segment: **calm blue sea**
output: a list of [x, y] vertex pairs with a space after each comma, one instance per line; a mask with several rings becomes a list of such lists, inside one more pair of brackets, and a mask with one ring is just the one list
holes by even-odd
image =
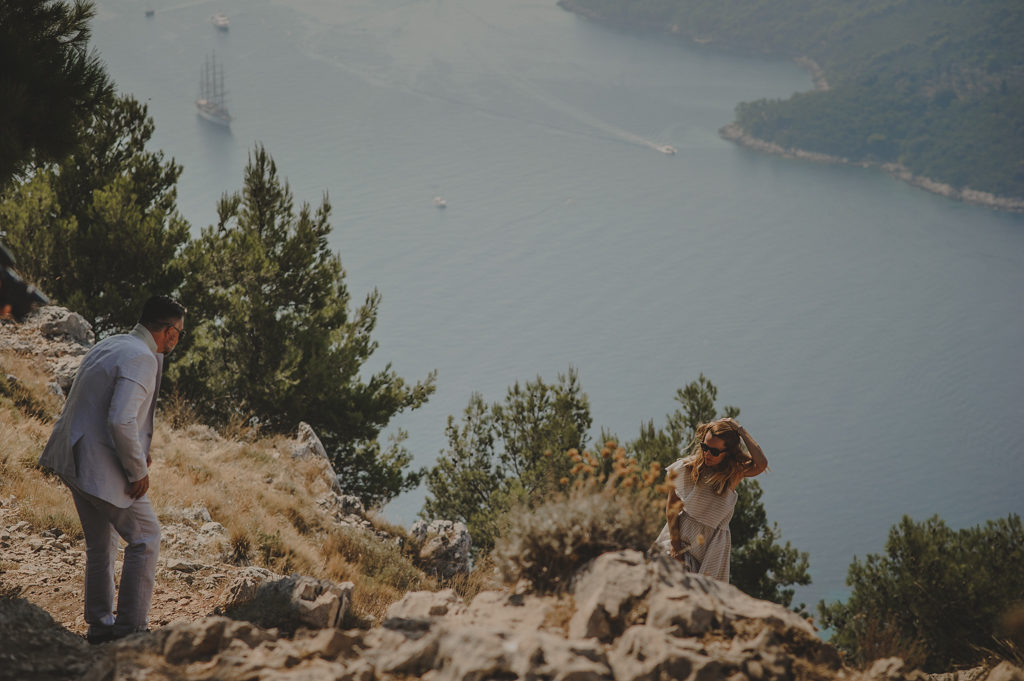
[[[461, 414], [473, 390], [499, 401], [510, 384], [577, 368], [592, 402], [596, 438], [601, 426], [625, 439], [674, 410], [674, 391], [704, 372], [765, 449], [773, 470], [761, 478], [768, 513], [793, 545], [810, 553], [814, 584], [798, 591], [797, 601], [841, 598], [850, 559], [883, 550], [888, 531], [905, 513], [919, 520], [937, 513], [956, 528], [1024, 511], [1024, 446], [1019, 429], [1024, 419], [1024, 218], [948, 201], [867, 170], [802, 163], [748, 152], [717, 137], [738, 102], [810, 89], [810, 76], [791, 63], [741, 58], [598, 27], [559, 9], [552, 0], [227, 0], [178, 3], [165, 0], [100, 0], [93, 40], [121, 89], [148, 103], [156, 124], [155, 145], [184, 165], [178, 206], [196, 230], [214, 220], [217, 197], [240, 187], [246, 158], [256, 144], [265, 144], [299, 200], [316, 204], [328, 193], [334, 208], [334, 239], [356, 299], [377, 288], [383, 295], [372, 370], [389, 363], [408, 380], [439, 370], [438, 391], [425, 408], [397, 419], [420, 466], [431, 464], [443, 446], [446, 416]], [[197, 119], [193, 103], [204, 58], [213, 51], [223, 65], [234, 122], [229, 133]], [[392, 502], [385, 515], [409, 524], [423, 503], [422, 489]], [[220, 34], [208, 21], [219, 10], [230, 16], [230, 32]], [[668, 157], [651, 146], [667, 144], [679, 151]]]

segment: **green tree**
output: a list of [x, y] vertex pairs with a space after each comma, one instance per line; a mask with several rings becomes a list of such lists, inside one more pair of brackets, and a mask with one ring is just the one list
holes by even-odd
[[[642, 425], [639, 438], [630, 443], [627, 449], [634, 454], [641, 465], [646, 466], [653, 462], [657, 462], [664, 468], [679, 458], [681, 451], [690, 445], [700, 424], [714, 420], [718, 416], [715, 406], [719, 389], [701, 373], [698, 379], [677, 390], [674, 400], [680, 405], [677, 409], [666, 417], [666, 427], [662, 429], [657, 428], [652, 420]], [[734, 406], [723, 406], [723, 417], [738, 417], [740, 409]]]
[[[746, 479], [737, 488], [738, 498], [730, 528], [732, 536], [731, 582], [749, 595], [790, 606], [794, 595], [791, 585], [805, 585], [810, 583], [808, 554], [797, 550], [788, 542], [781, 544], [781, 532], [777, 524], [768, 522], [762, 500], [763, 490], [756, 480]], [[675, 399], [680, 405], [667, 419], [666, 427], [658, 430], [651, 421], [641, 427], [640, 437], [626, 446], [643, 466], [657, 461], [663, 468], [674, 461], [693, 441], [698, 425], [717, 418], [716, 404], [718, 388], [701, 373], [698, 379], [677, 390]], [[722, 416], [736, 418], [740, 412], [738, 407], [724, 406]]]
[[42, 162], [60, 160], [84, 138], [87, 124], [99, 105], [109, 100], [113, 92], [112, 85], [98, 57], [88, 52], [89, 22], [95, 13], [92, 4], [81, 0], [71, 3], [53, 0], [4, 0], [0, 5], [0, 186], [0, 189], [32, 159]]
[[827, 79], [829, 88], [795, 94], [787, 99], [751, 101], [736, 108], [736, 123], [748, 134], [777, 144], [861, 162], [882, 163], [896, 162], [912, 172], [963, 189], [967, 187], [1009, 197], [1024, 197], [1024, 81], [1018, 72], [1024, 60], [1024, 5], [1017, 0], [952, 1], [927, 3], [892, 0], [865, 0], [847, 3], [806, 0], [559, 0], [560, 5], [592, 18], [645, 31], [667, 32], [675, 39], [709, 41], [719, 49], [813, 59]]
[[557, 488], [560, 480], [571, 469], [571, 461], [564, 454], [571, 449], [582, 449], [587, 441], [586, 433], [592, 423], [588, 400], [580, 387], [577, 370], [570, 368], [567, 374], [560, 374], [556, 383], [545, 383], [541, 377], [522, 386], [517, 382], [507, 391], [505, 401], [487, 405], [479, 393], [471, 397], [460, 424], [450, 415], [446, 430], [448, 444], [435, 465], [425, 476], [429, 493], [421, 515], [428, 517], [464, 521], [472, 536], [475, 550], [487, 552], [493, 548], [504, 514], [519, 504], [531, 507]]
[[40, 165], [26, 179], [12, 184], [0, 197], [0, 223], [25, 275], [39, 284], [55, 301], [85, 316], [99, 336], [133, 325], [144, 301], [151, 295], [175, 290], [183, 278], [173, 261], [188, 237], [189, 226], [176, 209], [177, 181], [182, 168], [159, 151], [146, 150], [155, 128], [145, 106], [129, 96], [118, 97], [101, 107], [88, 122], [82, 144], [59, 164]]
[[[489, 552], [504, 529], [506, 513], [515, 508], [517, 514], [532, 510], [555, 496], [556, 505], [565, 501], [558, 495], [567, 491], [561, 481], [571, 477], [573, 459], [564, 455], [571, 449], [584, 450], [592, 421], [587, 398], [580, 386], [577, 372], [571, 369], [554, 384], [545, 384], [541, 378], [522, 387], [517, 382], [508, 392], [504, 403], [487, 404], [479, 394], [473, 394], [460, 422], [449, 416], [446, 432], [449, 444], [425, 479], [429, 493], [421, 514], [427, 518], [461, 519], [468, 526], [476, 551]], [[739, 496], [731, 528], [733, 535], [732, 582], [751, 595], [790, 606], [794, 591], [788, 586], [810, 584], [807, 554], [781, 542], [778, 525], [768, 523], [762, 501], [762, 490], [755, 480], [745, 480], [738, 489]], [[690, 443], [699, 424], [716, 418], [717, 388], [703, 375], [676, 392], [679, 408], [668, 416], [666, 428], [656, 428], [652, 421], [642, 426], [640, 437], [624, 448], [636, 459], [638, 470], [646, 470], [655, 462], [663, 468], [676, 459]], [[613, 448], [605, 447], [596, 459], [605, 476], [614, 468]], [[737, 417], [739, 409], [728, 405], [722, 409], [726, 416]], [[614, 436], [602, 432], [602, 440], [618, 440]]]
[[360, 372], [378, 345], [371, 339], [381, 298], [375, 290], [353, 312], [340, 258], [328, 248], [331, 208], [326, 196], [315, 211], [305, 202], [296, 212], [290, 187], [278, 177], [275, 162], [263, 147], [256, 147], [245, 170], [243, 191], [223, 196], [218, 205], [218, 225], [207, 227], [185, 250], [181, 265], [189, 274], [182, 289], [182, 299], [189, 308], [190, 335], [169, 376], [177, 388], [192, 401], [198, 413], [216, 425], [253, 417], [266, 432], [292, 432], [301, 420], [310, 423], [324, 443], [344, 490], [361, 498], [367, 505], [378, 506], [419, 483], [420, 473], [405, 471], [413, 456], [402, 447], [402, 433], [384, 447], [378, 437], [396, 413], [421, 406], [434, 390], [434, 374], [410, 386], [388, 366], [364, 379]]
[[1019, 515], [1012, 514], [1005, 518], [962, 530], [951, 530], [937, 515], [921, 523], [906, 516], [890, 530], [885, 555], [869, 554], [862, 562], [855, 558], [848, 571], [847, 583], [853, 590], [846, 602], [819, 603], [822, 624], [834, 631], [831, 641], [860, 663], [897, 654], [931, 672], [947, 671], [955, 666], [970, 666], [981, 662], [989, 651], [1010, 655], [1010, 645], [998, 637], [998, 619], [1012, 604], [1024, 602], [1024, 528]]

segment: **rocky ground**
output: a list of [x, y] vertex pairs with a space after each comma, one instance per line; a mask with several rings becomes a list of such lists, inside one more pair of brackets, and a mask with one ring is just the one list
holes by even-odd
[[[16, 500], [8, 499], [0, 502], [0, 582], [6, 590], [15, 592], [50, 613], [54, 620], [71, 632], [84, 635], [86, 628], [82, 614], [82, 586], [84, 571], [84, 543], [48, 533], [34, 534], [24, 521], [14, 523]], [[183, 523], [163, 523], [161, 548], [155, 593], [150, 617], [152, 626], [162, 626], [177, 620], [193, 621], [211, 613], [220, 593], [242, 568], [221, 561], [228, 545], [223, 529], [218, 523], [203, 522], [203, 510], [195, 509], [199, 529], [183, 518]]]
[[[10, 523], [15, 513], [16, 501], [6, 498], [0, 507], [0, 588], [6, 596], [21, 596], [0, 600], [0, 679], [76, 679], [90, 667], [94, 651], [83, 641], [86, 628], [83, 616], [84, 543], [61, 536], [33, 533], [24, 521]], [[184, 524], [164, 526], [164, 536], [151, 615], [151, 627], [161, 627], [173, 622], [195, 622], [212, 613], [225, 586], [241, 568], [220, 562], [213, 556], [221, 539], [213, 527], [198, 531]], [[175, 551], [178, 547], [187, 548], [187, 552]]]
[[[223, 587], [232, 576], [184, 572], [167, 565], [162, 571], [162, 613], [172, 613], [175, 620], [148, 633], [93, 647], [39, 607], [44, 602], [64, 613], [79, 607], [74, 576], [52, 566], [77, 548], [61, 549], [59, 538], [24, 536], [7, 531], [20, 547], [10, 554], [23, 561], [13, 575], [29, 588], [25, 599], [0, 599], [0, 679], [79, 679], [83, 681], [145, 680], [246, 681], [396, 681], [413, 678], [440, 681], [535, 679], [557, 681], [715, 681], [929, 681], [922, 672], [906, 669], [898, 658], [877, 661], [869, 670], [857, 671], [844, 667], [837, 652], [819, 638], [811, 624], [781, 606], [751, 598], [731, 586], [685, 572], [678, 563], [629, 551], [606, 553], [580, 570], [566, 594], [538, 595], [523, 587], [481, 592], [467, 603], [450, 590], [412, 593], [390, 607], [383, 622], [362, 630], [341, 628], [353, 586], [297, 577], [285, 578], [251, 567]], [[222, 603], [227, 614], [247, 612], [299, 622], [298, 628], [263, 628], [243, 619], [207, 615], [213, 603]], [[1024, 671], [1005, 663], [993, 669], [978, 670], [947, 681], [1023, 681]], [[49, 595], [55, 585], [61, 596]]]
[[[1008, 664], [930, 679], [894, 658], [878, 661], [867, 670], [851, 670], [806, 620], [781, 606], [749, 597], [733, 586], [688, 573], [676, 562], [631, 551], [610, 552], [581, 567], [561, 594], [537, 594], [525, 583], [482, 591], [467, 602], [451, 590], [411, 592], [390, 606], [379, 622], [352, 614], [356, 586], [233, 564], [228, 534], [203, 505], [161, 509], [162, 538], [150, 632], [91, 647], [84, 639], [83, 603], [84, 543], [53, 530], [39, 532], [18, 513], [24, 501], [10, 495], [0, 498], [0, 681], [401, 681], [418, 677], [430, 681], [719, 681], [1024, 681], [1024, 671]], [[26, 325], [0, 328], [0, 347], [46, 362], [54, 379], [54, 393], [66, 388], [90, 337], [66, 312], [47, 312]], [[445, 578], [468, 569], [469, 537], [461, 523], [437, 521], [410, 529], [422, 569]], [[332, 522], [377, 533], [356, 501], [326, 487], [316, 504]], [[324, 458], [314, 433], [301, 429], [290, 456]], [[319, 482], [335, 480], [327, 464]]]

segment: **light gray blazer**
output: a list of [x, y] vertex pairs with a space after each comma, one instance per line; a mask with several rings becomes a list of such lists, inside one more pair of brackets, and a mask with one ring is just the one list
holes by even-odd
[[138, 324], [131, 333], [111, 336], [96, 344], [83, 358], [61, 416], [55, 426], [39, 461], [40, 465], [53, 469], [69, 486], [123, 508], [134, 502], [127, 494], [128, 485], [148, 475], [147, 459], [152, 441], [155, 404], [162, 372], [163, 355], [156, 352], [156, 345], [149, 330]]

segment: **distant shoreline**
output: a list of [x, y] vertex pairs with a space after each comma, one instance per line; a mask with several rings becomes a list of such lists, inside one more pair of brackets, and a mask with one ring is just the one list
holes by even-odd
[[959, 189], [926, 177], [913, 174], [910, 170], [898, 164], [855, 160], [807, 151], [796, 148], [785, 148], [775, 143], [751, 136], [736, 123], [730, 123], [719, 130], [720, 137], [750, 149], [791, 159], [881, 169], [893, 177], [919, 188], [951, 199], [1011, 212], [1024, 212], [1024, 199], [998, 196], [991, 193], [974, 190], [967, 188]]
[[[734, 122], [719, 129], [720, 137], [752, 150], [793, 159], [881, 169], [896, 179], [947, 198], [1009, 212], [1024, 212], [1024, 198], [999, 196], [991, 193], [967, 188], [960, 189], [924, 176], [915, 175], [904, 166], [894, 163], [881, 163], [864, 160], [854, 160], [793, 148], [785, 148], [773, 142], [753, 137]], [[572, 0], [558, 0], [557, 4], [564, 9], [590, 20], [622, 29], [635, 29], [655, 31], [683, 37], [679, 27], [653, 23], [635, 24], [611, 20], [596, 13], [580, 7]], [[814, 91], [828, 91], [829, 85], [820, 66], [811, 57], [802, 56], [792, 59], [811, 73]], [[700, 45], [707, 45], [713, 42], [710, 38], [691, 37], [691, 42]]]

